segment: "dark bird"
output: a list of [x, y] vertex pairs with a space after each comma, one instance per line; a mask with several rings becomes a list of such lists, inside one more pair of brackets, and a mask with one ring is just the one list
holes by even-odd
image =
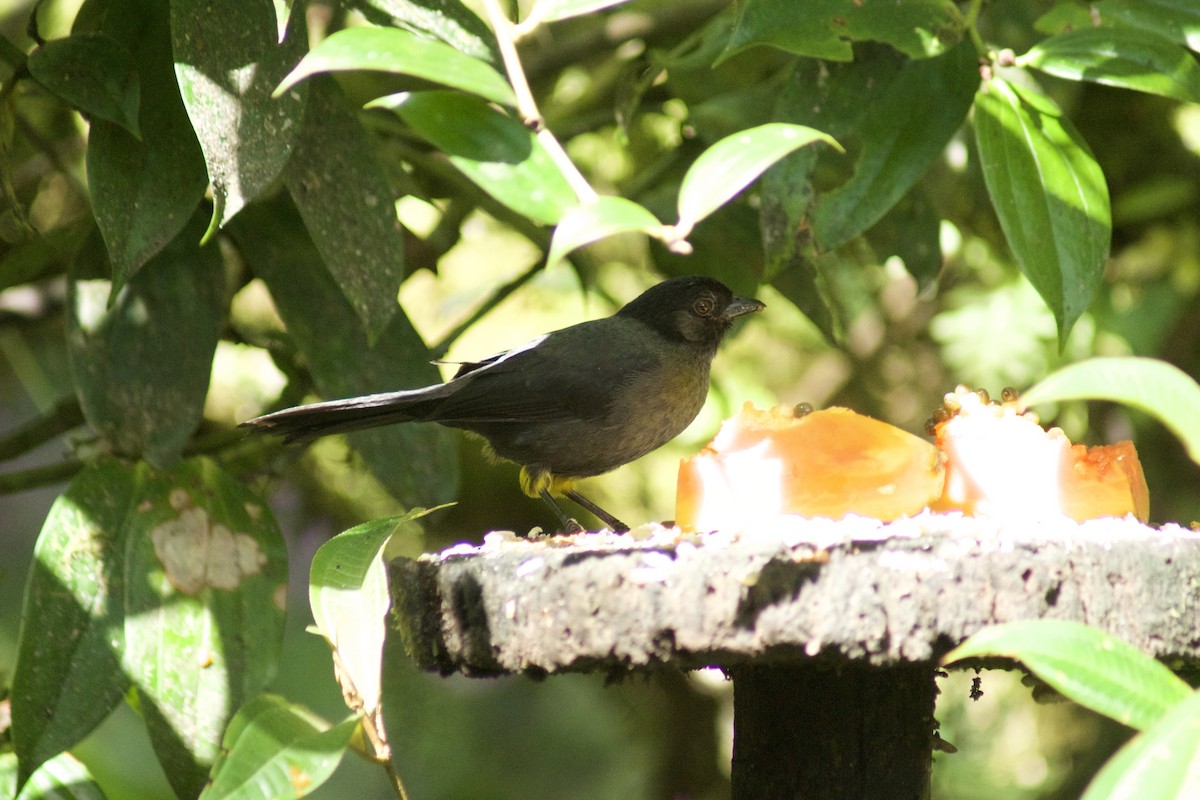
[[241, 425], [294, 442], [400, 422], [434, 422], [481, 435], [495, 455], [521, 465], [520, 482], [525, 494], [546, 500], [567, 531], [583, 530], [553, 499], [565, 495], [620, 532], [629, 527], [575, 490], [573, 480], [603, 474], [659, 448], [683, 431], [699, 413], [708, 393], [710, 366], [719, 345], [736, 317], [765, 308], [759, 300], [736, 296], [721, 282], [705, 277], [679, 277], [655, 285], [609, 317], [574, 325], [541, 336], [523, 345], [481, 361], [462, 364], [450, 381], [424, 388], [375, 394], [290, 408], [246, 421]]

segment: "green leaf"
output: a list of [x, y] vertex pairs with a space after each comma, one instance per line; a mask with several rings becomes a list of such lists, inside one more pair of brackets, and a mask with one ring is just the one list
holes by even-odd
[[135, 137], [139, 136], [138, 120], [140, 91], [137, 71], [130, 51], [120, 42], [102, 34], [82, 33], [47, 42], [32, 51], [26, 63], [31, 76], [51, 93], [86, 115], [119, 125]]
[[[328, 272], [293, 207], [285, 201], [273, 204], [253, 203], [228, 228], [247, 264], [267, 285], [294, 345], [304, 356], [320, 393], [329, 399], [432, 384], [441, 380], [427, 347], [402, 311], [394, 316], [372, 347], [356, 321], [356, 315]], [[349, 438], [376, 476], [391, 493], [407, 506], [434, 505], [455, 498], [458, 488], [458, 453], [453, 432], [436, 425], [404, 424], [350, 434]]]
[[604, 10], [627, 2], [630, 0], [537, 0], [529, 14], [529, 18], [534, 19], [541, 23], [547, 23], [580, 16]]
[[881, 261], [892, 254], [902, 259], [907, 272], [916, 280], [919, 290], [924, 290], [935, 282], [943, 267], [943, 258], [940, 239], [941, 217], [927, 193], [919, 186], [903, 196], [897, 204], [877, 223], [866, 232], [866, 239]]
[[335, 672], [344, 697], [352, 711], [375, 715], [380, 705], [382, 655], [390, 605], [383, 551], [393, 532], [430, 512], [425, 509], [416, 509], [404, 515], [375, 520], [348, 530], [325, 543], [314, 555], [310, 572], [310, 603], [317, 632], [326, 639], [336, 653]]
[[1061, 78], [1086, 81], [1160, 95], [1188, 102], [1200, 102], [1200, 65], [1188, 51], [1157, 34], [1133, 29], [1098, 27], [1090, 27], [1058, 34], [1040, 42], [1017, 60], [1017, 65], [1032, 67]]
[[17, 758], [14, 753], [0, 753], [0, 798], [15, 798], [19, 800], [104, 800], [105, 795], [84, 765], [68, 753], [64, 753], [47, 762], [32, 775], [20, 794], [16, 794]]
[[507, 80], [488, 63], [463, 53], [442, 42], [420, 37], [407, 31], [391, 28], [357, 27], [336, 32], [307, 54], [276, 90], [277, 96], [311, 75], [332, 72], [361, 70], [378, 71], [411, 76], [469, 92], [502, 105], [515, 105], [516, 98]]
[[278, 42], [274, 9], [270, 0], [171, 0], [171, 30], [176, 73], [183, 101], [202, 148], [213, 193], [213, 228], [219, 227], [276, 180], [291, 155], [302, 126], [307, 86], [272, 99], [272, 90], [308, 46], [303, 14], [292, 15], [283, 43]]
[[117, 292], [108, 278], [104, 253], [96, 236], [86, 243], [72, 267], [68, 287], [68, 351], [80, 401], [88, 423], [110, 442], [117, 453], [142, 457], [162, 467], [175, 461], [201, 420], [216, 345], [224, 314], [225, 268], [216, 245], [197, 247], [205, 222], [198, 211], [189, 227]]
[[975, 98], [975, 124], [980, 160], [986, 184], [1007, 240], [1021, 268], [1055, 315], [1062, 344], [1080, 315], [1088, 308], [1101, 282], [1103, 266], [1109, 252], [1112, 229], [1108, 190], [1101, 169], [1074, 128], [1049, 98], [996, 77], [985, 84]]
[[877, 41], [887, 43], [913, 58], [937, 56], [962, 39], [965, 23], [955, 4], [949, 0], [861, 0], [851, 3], [840, 0], [746, 0], [721, 61], [757, 45], [769, 45], [797, 55], [839, 61], [850, 61], [853, 57], [852, 42]]
[[1189, 696], [1190, 688], [1164, 665], [1104, 631], [1080, 623], [1060, 620], [1028, 620], [1003, 624], [983, 629], [944, 657], [943, 664], [968, 658], [1005, 657], [1019, 660], [1035, 675], [1065, 696], [1084, 706], [1140, 731], [1150, 726], [1171, 708]]
[[236, 709], [263, 689], [276, 673], [282, 640], [287, 573], [285, 545], [268, 506], [209, 460], [198, 459], [183, 462], [170, 472], [148, 471], [126, 531], [125, 638], [124, 667], [137, 689], [139, 705], [157, 755], [171, 785], [180, 797], [195, 797], [203, 789], [220, 748], [222, 734]]
[[1113, 401], [1137, 408], [1158, 419], [1181, 440], [1193, 461], [1200, 463], [1200, 384], [1174, 365], [1155, 359], [1131, 357], [1092, 358], [1064, 367], [1051, 374], [1021, 395], [1021, 402], [1026, 406], [1080, 399]]
[[395, 212], [394, 195], [384, 168], [374, 152], [372, 142], [336, 86], [328, 78], [312, 82], [302, 136], [284, 172], [285, 182], [329, 271], [356, 314], [370, 344], [375, 342], [399, 311], [398, 291], [405, 274], [404, 233]]
[[91, 126], [86, 161], [91, 204], [113, 266], [113, 282], [117, 290], [185, 227], [202, 197], [208, 184], [202, 153], [182, 103], [173, 70], [167, 4], [156, 0], [134, 0], [109, 5], [103, 17], [102, 34], [132, 45], [132, 54], [140, 82], [139, 128], [143, 135], [140, 140], [116, 123], [96, 118]]
[[1186, 800], [1200, 796], [1200, 693], [1192, 692], [1186, 699], [1178, 703], [1149, 728], [1122, 747], [1104, 766], [1092, 781], [1083, 795], [1081, 800], [1142, 800], [1147, 797], [1156, 800]]
[[357, 724], [357, 719], [352, 717], [333, 727], [308, 710], [274, 695], [259, 695], [245, 704], [232, 719], [223, 738], [222, 751], [213, 768], [212, 781], [200, 796], [202, 800], [261, 800], [266, 797], [284, 800], [306, 796], [326, 781], [340, 762]]
[[832, 250], [873, 226], [913, 185], [964, 122], [980, 83], [976, 51], [966, 42], [940, 58], [909, 61], [883, 92], [878, 93], [858, 131], [862, 143], [854, 176], [838, 188], [821, 196], [812, 217], [813, 235], [820, 249]]
[[552, 225], [557, 223], [568, 209], [578, 204], [575, 192], [533, 132], [516, 120], [496, 110], [477, 98], [452, 92], [422, 92], [385, 97], [368, 105], [392, 109], [415, 131], [448, 156], [455, 167], [498, 201], [536, 222]]
[[498, 46], [492, 32], [476, 13], [459, 0], [351, 0], [353, 6], [367, 19], [377, 25], [408, 29], [442, 41], [465, 54], [495, 65], [499, 63]]
[[1200, 8], [1194, 0], [1101, 0], [1093, 5], [1104, 24], [1116, 23], [1158, 34], [1200, 53]]
[[657, 218], [645, 208], [632, 201], [618, 197], [603, 196], [590, 203], [572, 208], [564, 215], [555, 229], [546, 265], [551, 267], [576, 248], [616, 234], [637, 231], [651, 234], [664, 228]]
[[730, 200], [754, 181], [766, 170], [789, 153], [814, 142], [822, 141], [841, 151], [840, 145], [829, 135], [805, 126], [783, 123], [768, 123], [727, 137], [715, 143], [699, 156], [685, 174], [680, 186], [678, 205], [680, 235], [686, 236], [694, 225]]
[[35, 546], [34, 559], [26, 587], [12, 688], [13, 745], [20, 762], [19, 784], [23, 784], [38, 767], [84, 739], [124, 697], [130, 681], [122, 672], [119, 657], [123, 638], [123, 552], [128, 520], [134, 513], [139, 471], [117, 461], [103, 461], [83, 469], [51, 508]]

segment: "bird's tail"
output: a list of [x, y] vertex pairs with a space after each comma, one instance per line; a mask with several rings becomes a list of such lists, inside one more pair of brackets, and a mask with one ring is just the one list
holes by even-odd
[[326, 435], [350, 432], [395, 423], [425, 419], [437, 399], [438, 386], [424, 389], [376, 394], [299, 406], [264, 415], [244, 422], [239, 425], [259, 432], [283, 437], [286, 443], [304, 442]]

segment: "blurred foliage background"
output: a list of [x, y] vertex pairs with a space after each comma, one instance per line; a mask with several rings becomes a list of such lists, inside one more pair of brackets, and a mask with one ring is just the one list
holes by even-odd
[[[309, 634], [306, 583], [312, 552], [330, 536], [363, 520], [452, 499], [458, 502], [408, 532], [396, 551], [412, 554], [479, 539], [487, 530], [521, 531], [554, 523], [517, 489], [516, 467], [486, 463], [477, 442], [448, 432], [397, 433], [393, 439], [326, 439], [305, 450], [244, 439], [233, 428], [263, 410], [319, 397], [433, 382], [439, 376], [425, 361], [473, 360], [525, 341], [538, 333], [611, 312], [661, 277], [686, 273], [710, 274], [767, 302], [767, 312], [745, 321], [718, 355], [708, 405], [675, 443], [588, 486], [589, 494], [621, 519], [670, 520], [678, 458], [694, 452], [744, 403], [844, 405], [918, 432], [939, 397], [957, 384], [1025, 387], [1057, 366], [1093, 355], [1154, 355], [1200, 376], [1200, 103], [1038, 74], [1037, 81], [1064, 111], [1101, 165], [1112, 201], [1112, 247], [1094, 298], [1059, 346], [1060, 321], [1015, 263], [982, 178], [975, 136], [961, 125], [920, 176], [920, 181], [870, 230], [811, 263], [781, 265], [773, 182], [788, 180], [788, 164], [702, 222], [691, 235], [689, 256], [635, 233], [611, 237], [576, 251], [567, 263], [545, 265], [551, 229], [480, 190], [403, 118], [378, 109], [354, 111], [367, 100], [427, 83], [384, 73], [337, 73], [311, 82], [311, 106], [320, 105], [322, 118], [307, 121], [291, 163], [256, 186], [246, 207], [193, 181], [174, 230], [195, 244], [215, 206], [224, 225], [207, 246], [221, 280], [195, 288], [193, 310], [218, 285], [209, 386], [194, 420], [183, 409], [178, 453], [214, 455], [230, 473], [270, 500], [288, 546], [291, 581], [281, 670], [273, 689], [333, 720], [344, 713], [324, 642]], [[5, 105], [0, 127], [0, 686], [7, 685], [16, 656], [22, 592], [35, 541], [52, 502], [83, 462], [111, 446], [121, 433], [83, 426], [89, 390], [79, 388], [86, 367], [73, 362], [71, 284], [104, 273], [133, 282], [147, 256], [101, 265], [105, 251], [95, 228], [122, 209], [104, 208], [88, 191], [104, 166], [87, 163], [99, 129], [35, 81], [13, 79], [34, 43], [27, 28], [34, 3], [0, 0]], [[413, 798], [665, 798], [727, 796], [731, 698], [720, 674], [632, 676], [608, 686], [600, 676], [477, 681], [420, 675], [392, 652], [388, 712], [399, 771]], [[642, 0], [540, 27], [520, 44], [522, 65], [547, 124], [588, 181], [601, 193], [627, 197], [670, 219], [680, 177], [697, 155], [724, 135], [782, 117], [799, 82], [825, 80], [842, 66], [754, 46], [713, 62], [725, 48], [740, 8], [723, 0]], [[943, 800], [1075, 798], [1103, 758], [1128, 736], [1122, 728], [1071, 705], [1035, 705], [1015, 673], [984, 674], [981, 700], [971, 700], [971, 674], [941, 681], [941, 736], [959, 748], [936, 756], [934, 796]], [[1142, 415], [1112, 406], [1075, 404], [1059, 409], [1055, 420], [1076, 441], [1135, 440], [1151, 490], [1153, 521], [1200, 519], [1200, 474], [1170, 434]], [[112, 798], [172, 796], [136, 714], [122, 705], [76, 752]], [[970, 5], [988, 47], [1020, 53], [1095, 7], [1038, 0]], [[427, 3], [310, 3], [271, 89], [309, 43], [347, 25], [408, 21]], [[398, 287], [398, 308], [370, 282], [351, 303], [306, 277], [323, 259], [342, 284], [355, 282], [355, 263], [402, 257], [386, 269]], [[44, 0], [37, 8], [37, 35], [50, 41], [95, 23], [99, 2]], [[348, 758], [315, 797], [392, 797], [382, 773]], [[314, 200], [340, 174], [367, 175], [395, 201], [393, 228], [351, 209], [365, 186], [346, 181], [346, 193]], [[845, 181], [850, 162], [824, 149], [810, 176], [816, 192]], [[888, 45], [855, 44], [855, 59], [884, 75], [902, 58]], [[197, 317], [180, 316], [159, 339], [185, 351]], [[314, 153], [339, 141], [359, 148], [342, 162], [322, 162]], [[132, 345], [113, 366], [114, 380], [137, 380]], [[348, 229], [358, 242], [320, 231], [325, 222]], [[855, 154], [854, 126], [833, 133]], [[485, 33], [477, 41], [484, 58], [498, 64]], [[391, 200], [374, 196], [371, 206], [391, 215]], [[156, 90], [143, 75], [143, 104]], [[1185, 31], [1194, 49], [1200, 24]]]

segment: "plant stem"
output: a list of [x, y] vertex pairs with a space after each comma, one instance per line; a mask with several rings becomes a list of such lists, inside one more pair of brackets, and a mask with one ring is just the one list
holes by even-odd
[[41, 487], [65, 481], [71, 478], [83, 468], [83, 463], [76, 459], [68, 459], [61, 462], [11, 473], [0, 474], [0, 494], [9, 494]]
[[978, 30], [977, 25], [978, 18], [982, 7], [982, 0], [971, 0], [971, 4], [965, 17], [965, 24], [968, 35], [980, 58], [990, 60], [990, 56], [989, 51]]
[[13, 431], [0, 440], [0, 460], [9, 460], [29, 451], [65, 432], [82, 424], [84, 420], [81, 408], [75, 398], [60, 401], [45, 415], [36, 419]]
[[433, 359], [440, 359], [444, 357], [453, 343], [480, 319], [489, 313], [504, 300], [527, 282], [546, 266], [544, 258], [534, 264], [524, 272], [498, 289], [467, 319], [430, 348]]
[[581, 202], [587, 203], [596, 200], [597, 194], [571, 160], [553, 133], [546, 127], [531, 90], [516, 49], [517, 29], [500, 8], [499, 0], [485, 0], [484, 4], [489, 22], [496, 37], [507, 76], [516, 96], [517, 110], [526, 126], [535, 132], [536, 137], [554, 162]]

